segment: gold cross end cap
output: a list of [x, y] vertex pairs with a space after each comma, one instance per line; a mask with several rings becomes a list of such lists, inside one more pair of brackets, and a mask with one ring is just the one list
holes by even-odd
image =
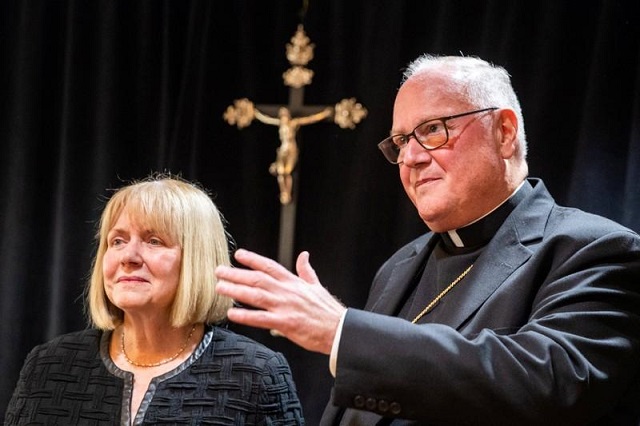
[[361, 103], [356, 102], [355, 98], [351, 98], [347, 99], [344, 99], [335, 105], [334, 122], [342, 128], [348, 128], [352, 129], [367, 116], [368, 111]]

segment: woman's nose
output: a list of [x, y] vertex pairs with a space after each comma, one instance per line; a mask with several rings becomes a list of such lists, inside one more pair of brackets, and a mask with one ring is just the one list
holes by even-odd
[[126, 245], [121, 252], [121, 262], [124, 266], [124, 264], [137, 264], [141, 263], [142, 259], [140, 252], [140, 244], [135, 241], [129, 241]]

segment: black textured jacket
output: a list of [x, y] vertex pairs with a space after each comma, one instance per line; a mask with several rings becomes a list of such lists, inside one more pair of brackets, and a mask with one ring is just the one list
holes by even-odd
[[[219, 327], [209, 327], [194, 353], [177, 368], [153, 379], [136, 416], [134, 424], [245, 425], [304, 425], [303, 413], [296, 391], [289, 365], [283, 356], [248, 338]], [[108, 350], [111, 332], [87, 330], [60, 336], [33, 349], [26, 359], [17, 385], [5, 415], [5, 425], [24, 425], [28, 424], [49, 425], [99, 425], [130, 424], [130, 398], [132, 389], [133, 375], [118, 368], [111, 360]]]

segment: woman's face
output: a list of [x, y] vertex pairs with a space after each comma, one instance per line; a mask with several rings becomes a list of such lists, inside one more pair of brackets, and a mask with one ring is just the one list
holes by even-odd
[[180, 278], [181, 248], [177, 243], [132, 219], [125, 209], [121, 214], [108, 234], [107, 239], [108, 246], [103, 259], [103, 273], [105, 289], [108, 298], [116, 306], [129, 314], [144, 314], [154, 316], [168, 314], [176, 294]]

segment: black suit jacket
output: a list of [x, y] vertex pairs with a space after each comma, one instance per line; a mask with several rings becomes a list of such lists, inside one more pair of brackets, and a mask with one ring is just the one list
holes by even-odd
[[399, 250], [379, 270], [374, 280], [365, 310], [349, 309], [345, 318], [337, 360], [337, 373], [331, 400], [323, 416], [322, 425], [338, 424], [343, 406], [375, 413], [365, 424], [375, 424], [382, 416], [413, 419], [415, 424], [532, 425], [639, 424], [640, 412], [640, 237], [632, 231], [604, 218], [556, 204], [540, 180], [530, 179], [533, 190], [516, 207], [487, 246], [462, 284], [455, 287], [427, 317], [429, 324], [417, 325], [392, 316], [412, 285], [413, 278], [437, 238], [429, 232]]

